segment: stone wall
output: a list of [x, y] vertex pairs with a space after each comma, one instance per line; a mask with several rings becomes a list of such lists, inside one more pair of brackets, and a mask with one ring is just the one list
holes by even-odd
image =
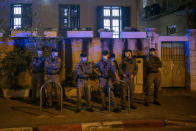
[[[126, 48], [124, 44], [124, 40], [122, 39], [113, 39], [112, 42], [112, 48], [108, 46], [110, 46], [107, 40], [105, 42], [103, 39], [103, 41], [97, 38], [93, 38], [91, 42], [89, 43], [88, 48], [88, 53], [89, 61], [95, 62], [95, 63], [99, 61], [101, 58], [101, 53], [103, 50], [107, 50], [112, 52], [116, 55], [116, 59], [118, 63], [120, 63], [122, 56], [123, 50]], [[72, 40], [72, 60], [73, 65], [72, 69], [75, 70], [76, 66], [76, 65], [80, 60], [80, 54], [82, 51], [82, 45], [81, 40]], [[137, 40], [135, 39], [128, 39], [127, 48], [132, 50], [136, 53], [138, 51], [137, 46]], [[143, 39], [141, 40], [142, 44], [142, 51], [146, 51], [143, 53], [145, 54], [149, 53], [147, 52], [149, 48], [147, 39]]]
[[190, 49], [189, 53], [190, 57], [189, 55], [190, 59], [190, 83], [191, 89], [192, 91], [196, 91], [196, 29], [192, 29], [194, 30], [188, 30], [189, 34], [188, 33], [189, 41], [190, 41], [189, 44], [189, 49]]

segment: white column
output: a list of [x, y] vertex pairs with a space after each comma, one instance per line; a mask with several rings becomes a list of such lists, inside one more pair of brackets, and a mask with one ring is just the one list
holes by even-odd
[[65, 67], [66, 69], [65, 64], [65, 40], [62, 40], [62, 48], [64, 48], [60, 50], [62, 50], [62, 70], [60, 75], [61, 75], [60, 79], [61, 77], [61, 80], [65, 80], [66, 77], [65, 74], [66, 76], [65, 71]]
[[157, 53], [159, 49], [158, 48], [158, 39], [159, 35], [156, 33], [157, 29], [155, 28], [148, 28], [146, 29], [147, 33], [147, 37], [149, 40], [149, 44], [150, 42], [149, 48], [153, 48], [157, 49]]
[[77, 62], [78, 64], [80, 61], [80, 55], [82, 51], [82, 40], [80, 39], [74, 39], [71, 44], [72, 44], [72, 70], [75, 71], [76, 69]]
[[91, 40], [93, 41], [89, 44], [88, 53], [88, 60], [91, 62], [97, 63], [101, 58], [101, 54], [102, 52], [100, 39], [95, 38]]
[[114, 42], [113, 52], [116, 56], [116, 60], [119, 64], [121, 62], [123, 50], [124, 50], [124, 45], [122, 40], [120, 39], [115, 39]]
[[187, 30], [188, 34], [187, 34], [189, 41], [189, 50], [190, 66], [190, 83], [191, 89], [192, 91], [196, 91], [196, 29], [189, 29]]

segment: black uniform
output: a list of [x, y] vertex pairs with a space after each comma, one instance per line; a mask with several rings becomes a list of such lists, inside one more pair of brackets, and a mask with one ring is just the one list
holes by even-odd
[[158, 101], [158, 90], [160, 86], [161, 80], [161, 72], [160, 74], [159, 68], [163, 67], [162, 66], [162, 62], [160, 61], [159, 57], [155, 56], [149, 56], [147, 59], [147, 82], [145, 88], [146, 102], [150, 101], [149, 100], [149, 93], [150, 89], [154, 83], [154, 101]]
[[[60, 75], [61, 67], [61, 59], [58, 57], [54, 57], [54, 58], [50, 56], [50, 57], [46, 59], [45, 64], [45, 66], [47, 74], [47, 79], [48, 81], [52, 81], [60, 84], [59, 73]], [[46, 96], [49, 106], [52, 106], [53, 88], [52, 90], [53, 85], [48, 85], [46, 91]], [[61, 98], [60, 89], [58, 88], [56, 88], [56, 92], [58, 99], [59, 104], [60, 104]]]
[[33, 57], [31, 65], [32, 71], [32, 100], [36, 100], [36, 96], [37, 90], [38, 89], [41, 87], [44, 82], [44, 66], [45, 58], [41, 56], [42, 57]]
[[104, 59], [100, 60], [97, 64], [98, 69], [101, 75], [99, 78], [99, 83], [100, 93], [102, 101], [102, 107], [105, 108], [106, 108], [105, 92], [107, 90], [108, 92], [110, 88], [111, 90], [111, 95], [110, 93], [111, 98], [110, 96], [111, 100], [111, 104], [112, 104], [114, 108], [116, 108], [115, 101], [114, 92], [113, 94], [112, 79], [114, 75], [116, 78], [116, 72], [114, 67], [113, 66], [111, 61], [109, 60], [102, 60]]
[[86, 100], [88, 104], [88, 107], [90, 110], [91, 106], [91, 90], [92, 82], [91, 78], [93, 73], [93, 63], [91, 63], [87, 61], [81, 61], [81, 62], [77, 64], [76, 69], [77, 74], [78, 78], [77, 83], [77, 91], [78, 107], [80, 110], [81, 106], [81, 99], [84, 94], [86, 94]]
[[[129, 85], [130, 91], [131, 102], [133, 105], [133, 99], [135, 86], [134, 83], [134, 78], [136, 75], [138, 71], [138, 68], [135, 58], [127, 59], [129, 58], [124, 58], [121, 63], [120, 66], [120, 68], [123, 80]], [[125, 104], [127, 91], [126, 88], [123, 88], [123, 93], [122, 98], [121, 100], [123, 106]], [[134, 75], [133, 76], [133, 77], [130, 76]]]

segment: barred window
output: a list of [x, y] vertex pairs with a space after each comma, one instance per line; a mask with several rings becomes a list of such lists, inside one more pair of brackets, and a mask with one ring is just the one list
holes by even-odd
[[120, 37], [120, 33], [123, 29], [125, 27], [130, 26], [130, 16], [131, 12], [130, 7], [112, 6], [98, 6], [97, 9], [96, 15], [97, 17], [96, 22], [97, 30], [99, 30], [101, 28], [110, 29], [108, 30], [113, 30], [113, 38], [118, 38]]
[[67, 30], [71, 30], [75, 28], [79, 28], [80, 26], [80, 6], [78, 5], [60, 5], [59, 8], [59, 28], [60, 34], [64, 34], [64, 36]]
[[12, 4], [10, 10], [10, 28], [12, 29], [16, 29], [31, 28], [32, 24], [32, 5], [30, 4]]
[[112, 30], [114, 31], [113, 36], [113, 38], [119, 38], [120, 34], [120, 31], [122, 27], [121, 20], [121, 8], [119, 7], [104, 7], [103, 11], [103, 15], [104, 19], [103, 18], [104, 24], [104, 28], [107, 29]]

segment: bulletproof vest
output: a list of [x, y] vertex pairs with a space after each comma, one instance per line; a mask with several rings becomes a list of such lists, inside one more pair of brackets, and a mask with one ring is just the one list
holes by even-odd
[[61, 65], [59, 58], [57, 57], [54, 58], [50, 57], [47, 59], [47, 63], [45, 63], [49, 65], [47, 69], [46, 67], [47, 73], [47, 74], [54, 75], [61, 73], [60, 72], [60, 67], [61, 69], [60, 63]]
[[45, 60], [44, 57], [33, 57], [32, 64], [32, 72], [35, 73], [43, 73], [44, 71], [44, 64]]
[[97, 65], [100, 71], [102, 77], [103, 77], [107, 78], [112, 77], [113, 73], [113, 70], [111, 61], [107, 60], [109, 61], [100, 60]]
[[148, 63], [148, 72], [151, 73], [155, 73], [159, 72], [159, 69], [161, 66], [162, 65], [160, 59], [156, 56], [149, 56]]
[[136, 70], [137, 72], [137, 68], [136, 65], [137, 67], [136, 60], [134, 58], [130, 59], [125, 58], [124, 60], [123, 58], [123, 64], [125, 64], [121, 66], [123, 66], [123, 73], [129, 76], [133, 74], [135, 74]]
[[84, 62], [83, 64], [82, 62], [82, 67], [84, 72], [88, 74], [92, 74], [93, 70], [92, 68], [92, 64], [88, 62]]
[[[86, 75], [88, 75], [88, 77], [92, 77], [91, 76], [93, 72], [93, 65], [89, 62], [80, 62], [78, 65], [82, 72]], [[80, 76], [80, 74], [78, 74], [78, 77], [83, 77], [82, 75]]]

